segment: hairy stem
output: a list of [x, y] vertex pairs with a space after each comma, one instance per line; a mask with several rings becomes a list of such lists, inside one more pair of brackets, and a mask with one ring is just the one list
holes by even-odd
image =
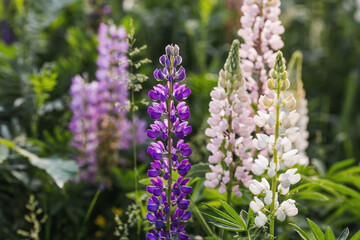
[[[169, 81], [168, 100], [168, 156], [169, 168], [169, 172], [170, 176], [168, 182], [168, 195], [167, 197], [170, 210], [171, 210], [171, 202], [172, 184], [172, 167], [171, 150], [172, 152], [171, 145], [171, 123], [170, 119], [171, 115], [171, 109], [172, 89], [172, 82]], [[170, 211], [167, 215], [167, 229], [170, 233]], [[171, 55], [170, 64], [170, 73], [172, 73], [174, 57], [172, 56]]]
[[[276, 117], [275, 134], [275, 138], [273, 150], [274, 152], [275, 174], [272, 179], [272, 201], [270, 210], [271, 214], [270, 221], [270, 239], [274, 239], [275, 227], [275, 212], [274, 214], [275, 208], [275, 200], [277, 181], [277, 170], [278, 162], [277, 151], [275, 148], [276, 143], [279, 136], [279, 124], [280, 126], [279, 117], [280, 107], [277, 103], [276, 105]], [[277, 99], [279, 99], [280, 91], [279, 86], [276, 91], [277, 95]]]

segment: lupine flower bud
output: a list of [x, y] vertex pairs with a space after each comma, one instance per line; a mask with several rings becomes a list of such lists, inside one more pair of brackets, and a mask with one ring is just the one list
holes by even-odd
[[271, 78], [269, 79], [268, 79], [266, 83], [268, 88], [268, 89], [273, 90], [277, 89], [276, 88], [275, 81], [275, 79]]

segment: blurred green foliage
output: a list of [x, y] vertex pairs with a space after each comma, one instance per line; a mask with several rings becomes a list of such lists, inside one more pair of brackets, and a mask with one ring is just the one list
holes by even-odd
[[[207, 124], [209, 93], [216, 84], [218, 72], [223, 64], [232, 38], [237, 38], [235, 26], [230, 24], [240, 19], [239, 11], [234, 11], [226, 7], [230, 0], [161, 0], [63, 0], [59, 1], [37, 0], [4, 0], [0, 6], [1, 37], [0, 42], [0, 137], [13, 142], [19, 147], [46, 160], [54, 166], [60, 161], [64, 161], [71, 165], [73, 151], [69, 146], [70, 134], [67, 127], [71, 114], [68, 108], [69, 98], [68, 92], [72, 76], [86, 72], [90, 80], [95, 78], [97, 50], [96, 36], [98, 24], [109, 19], [128, 28], [130, 19], [134, 19], [137, 42], [149, 46], [140, 57], [152, 59], [152, 63], [141, 69], [141, 73], [152, 77], [152, 70], [159, 65], [157, 60], [167, 43], [177, 43], [180, 47], [184, 65], [188, 74], [186, 82], [193, 92], [189, 100], [192, 117], [190, 122], [194, 130], [190, 140], [194, 150], [191, 161], [203, 163], [194, 167], [192, 184], [196, 188], [191, 207], [194, 214], [189, 225], [189, 233], [209, 237], [220, 233], [202, 214], [206, 208], [201, 202], [214, 206], [224, 197], [215, 190], [204, 189], [202, 182], [208, 155], [206, 148], [207, 139], [204, 134]], [[308, 154], [314, 166], [303, 170], [305, 176], [314, 176], [303, 179], [305, 187], [298, 194], [301, 205], [300, 211], [310, 218], [329, 224], [337, 235], [348, 225], [353, 234], [358, 229], [360, 190], [359, 186], [360, 134], [360, 58], [360, 24], [354, 21], [355, 0], [293, 0], [283, 1], [281, 19], [287, 29], [283, 37], [285, 43], [284, 54], [287, 59], [298, 49], [304, 54], [302, 78], [309, 103], [309, 122], [310, 141]], [[70, 182], [60, 189], [46, 167], [36, 166], [27, 157], [17, 153], [0, 143], [0, 239], [21, 239], [16, 233], [17, 229], [31, 229], [26, 224], [23, 217], [27, 211], [25, 205], [31, 193], [35, 194], [48, 218], [40, 234], [42, 239], [76, 239], [78, 230], [83, 224], [85, 215], [98, 188], [80, 183]], [[115, 222], [112, 206], [125, 211], [132, 200], [134, 174], [131, 168], [131, 158], [124, 165], [113, 170], [114, 187], [101, 193], [84, 231], [84, 239], [114, 239]], [[239, 209], [248, 208], [245, 204], [250, 197], [248, 192], [244, 192], [244, 198], [235, 200]], [[145, 89], [137, 98], [146, 98], [146, 90], [155, 83], [150, 80], [144, 84]], [[105, 218], [107, 223], [101, 227], [93, 222], [99, 215]], [[143, 179], [148, 160], [146, 156], [139, 170]], [[284, 233], [295, 234], [283, 223], [278, 229]], [[139, 116], [147, 120], [146, 108], [140, 108]], [[307, 228], [304, 218], [297, 220], [297, 225]], [[121, 214], [120, 219], [125, 222], [126, 217]], [[281, 239], [291, 239], [284, 235]], [[353, 159], [340, 162], [341, 159]]]

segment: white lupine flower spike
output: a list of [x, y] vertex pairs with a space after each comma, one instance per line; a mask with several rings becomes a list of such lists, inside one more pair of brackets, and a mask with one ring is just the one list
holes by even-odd
[[237, 197], [242, 197], [240, 190], [239, 185], [249, 187], [253, 177], [249, 174], [252, 168], [252, 152], [247, 150], [252, 149], [252, 133], [255, 128], [251, 116], [250, 108], [251, 101], [245, 85], [245, 81], [242, 76], [240, 68], [240, 63], [239, 50], [240, 44], [238, 40], [234, 40], [228, 58], [224, 66], [224, 69], [220, 71], [218, 85], [211, 93], [211, 101], [209, 105], [210, 117], [207, 122], [210, 126], [205, 133], [210, 138], [210, 142], [206, 147], [211, 153], [209, 159], [210, 166], [212, 173], [206, 174], [205, 186], [208, 188], [217, 188], [220, 193], [227, 193], [228, 202], [230, 201], [232, 193]]
[[[288, 199], [280, 203], [278, 202], [288, 195], [291, 186], [299, 182], [301, 177], [294, 166], [300, 162], [299, 150], [295, 148], [291, 139], [297, 135], [299, 128], [295, 126], [298, 121], [300, 116], [296, 111], [296, 99], [291, 95], [285, 95], [284, 93], [290, 86], [283, 58], [282, 53], [278, 51], [274, 66], [270, 73], [270, 77], [266, 84], [268, 88], [267, 94], [260, 97], [259, 103], [263, 109], [267, 109], [268, 113], [264, 111], [259, 111], [254, 117], [254, 121], [257, 126], [266, 130], [265, 133], [258, 133], [252, 141], [254, 147], [258, 152], [251, 169], [252, 173], [257, 176], [262, 176], [261, 183], [257, 180], [253, 180], [249, 187], [250, 192], [255, 195], [253, 201], [249, 204], [252, 211], [258, 215], [255, 218], [255, 225], [262, 228], [268, 221], [270, 224], [270, 238], [274, 240], [275, 217], [280, 221], [284, 221], [287, 216], [295, 216], [298, 212], [294, 200]], [[271, 185], [265, 178], [266, 175], [271, 178]], [[282, 199], [277, 200], [280, 195]]]

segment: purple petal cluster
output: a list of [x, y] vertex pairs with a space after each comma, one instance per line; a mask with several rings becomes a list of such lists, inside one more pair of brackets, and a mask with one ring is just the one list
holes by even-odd
[[[100, 174], [106, 176], [110, 172], [112, 167], [118, 162], [118, 151], [130, 148], [132, 138], [131, 131], [131, 123], [126, 117], [127, 112], [125, 106], [128, 101], [128, 91], [127, 87], [128, 75], [127, 69], [128, 63], [126, 52], [129, 47], [126, 41], [126, 33], [124, 27], [117, 27], [113, 24], [107, 25], [102, 23], [99, 27], [98, 40], [99, 44], [97, 49], [99, 54], [98, 58], [96, 62], [98, 69], [96, 72], [97, 81], [87, 83], [79, 76], [74, 77], [70, 92], [73, 98], [70, 107], [73, 112], [73, 117], [69, 127], [71, 131], [74, 135], [72, 143], [79, 151], [78, 157], [78, 162], [81, 169], [80, 176], [80, 180], [85, 180], [91, 182], [95, 182]], [[136, 118], [137, 131], [136, 136], [138, 144], [142, 144], [146, 141], [144, 134], [146, 126], [145, 122]]]
[[[147, 219], [154, 224], [155, 229], [151, 229], [147, 236], [147, 240], [170, 239], [176, 238], [182, 240], [188, 240], [189, 238], [185, 232], [185, 222], [190, 219], [191, 213], [188, 209], [190, 202], [185, 196], [192, 193], [192, 187], [186, 185], [190, 180], [190, 178], [185, 178], [191, 168], [188, 157], [192, 152], [192, 150], [183, 138], [190, 134], [192, 130], [187, 121], [190, 117], [189, 108], [184, 100], [190, 95], [191, 90], [179, 82], [185, 79], [186, 75], [185, 70], [181, 65], [182, 59], [179, 55], [179, 47], [176, 45], [168, 45], [165, 49], [166, 54], [162, 55], [159, 60], [164, 69], [156, 69], [154, 72], [155, 79], [159, 81], [165, 81], [166, 85], [157, 84], [153, 89], [149, 91], [149, 96], [153, 101], [152, 105], [148, 108], [148, 112], [151, 118], [155, 120], [146, 133], [149, 138], [159, 140], [152, 142], [147, 151], [154, 161], [151, 164], [151, 168], [147, 173], [151, 179], [152, 185], [147, 187], [147, 191], [153, 195], [148, 200], [148, 210]], [[176, 180], [172, 174], [178, 172]]]
[[72, 80], [72, 84], [70, 89], [70, 93], [73, 97], [70, 107], [73, 113], [73, 116], [69, 126], [70, 131], [74, 134], [72, 145], [78, 149], [80, 153], [77, 158], [78, 163], [81, 169], [87, 169], [81, 172], [80, 179], [85, 179], [91, 182], [95, 181], [97, 169], [96, 160], [96, 153], [99, 143], [97, 136], [98, 128], [98, 101], [96, 97], [97, 91], [97, 82], [92, 82], [91, 84], [87, 84], [81, 76], [75, 76]]

